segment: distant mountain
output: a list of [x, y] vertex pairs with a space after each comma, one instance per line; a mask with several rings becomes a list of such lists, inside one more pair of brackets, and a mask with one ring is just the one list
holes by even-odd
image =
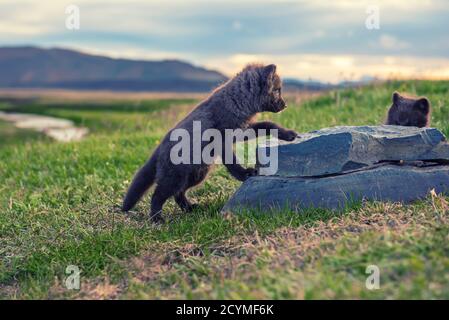
[[113, 59], [108, 57], [86, 54], [76, 51], [56, 48], [52, 49], [45, 49], [33, 47], [0, 47], [0, 87], [7, 88], [52, 88], [101, 90], [145, 91], [153, 91], [198, 92], [207, 91], [226, 80], [225, 76], [219, 72], [195, 66], [188, 63], [176, 60], [149, 61], [121, 59]]
[[283, 87], [284, 91], [294, 92], [295, 91], [317, 91], [337, 89], [348, 88], [352, 88], [361, 86], [376, 82], [379, 80], [375, 77], [367, 76], [363, 76], [360, 80], [346, 81], [342, 81], [338, 83], [334, 84], [321, 82], [312, 80], [305, 81], [296, 79], [288, 78], [283, 80]]
[[286, 91], [317, 91], [333, 89], [338, 87], [338, 85], [334, 85], [332, 84], [309, 80], [309, 81], [298, 80], [298, 79], [287, 78], [283, 80], [283, 89]]

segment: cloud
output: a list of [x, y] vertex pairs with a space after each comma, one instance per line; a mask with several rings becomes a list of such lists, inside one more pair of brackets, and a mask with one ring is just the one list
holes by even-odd
[[396, 38], [393, 36], [385, 34], [384, 34], [380, 36], [378, 44], [383, 48], [386, 49], [404, 49], [410, 47], [410, 44], [406, 42], [400, 41]]
[[242, 25], [240, 21], [236, 20], [234, 22], [233, 20], [232, 27], [233, 29], [237, 31], [241, 30], [242, 29]]
[[1, 38], [8, 38], [20, 36], [33, 36], [50, 32], [61, 17], [64, 12], [63, 10], [59, 16], [57, 11], [65, 9], [56, 3], [52, 6], [46, 5], [44, 2], [41, 6], [40, 4], [29, 0], [20, 0], [16, 1], [8, 0], [3, 0], [0, 4], [0, 30], [2, 30]]
[[393, 56], [348, 55], [333, 55], [311, 54], [289, 55], [263, 55], [237, 54], [229, 57], [222, 57], [219, 59], [213, 59], [205, 61], [205, 65], [212, 67], [220, 64], [222, 71], [230, 75], [235, 73], [248, 63], [253, 62], [259, 62], [268, 64], [273, 63], [277, 64], [281, 75], [284, 77], [307, 79], [311, 78], [334, 83], [344, 80], [358, 80], [368, 75], [381, 79], [400, 78], [417, 78], [442, 79], [449, 78], [449, 58], [422, 58], [410, 56], [401, 56], [400, 58]]
[[[262, 59], [278, 62], [288, 77], [315, 78], [331, 81], [368, 74], [387, 76], [394, 72], [406, 75], [425, 74], [437, 75], [446, 73], [445, 64], [449, 58], [449, 19], [449, 2], [442, 0], [361, 0], [324, 1], [304, 0], [170, 0], [69, 0], [47, 1], [21, 0], [1, 0], [0, 5], [0, 45], [31, 44], [45, 46], [65, 46], [113, 56], [150, 59], [179, 58], [232, 73], [242, 66], [242, 61]], [[73, 2], [81, 9], [81, 30], [75, 32], [65, 29], [65, 7]], [[378, 5], [380, 10], [380, 30], [367, 30], [365, 26], [367, 5]]]

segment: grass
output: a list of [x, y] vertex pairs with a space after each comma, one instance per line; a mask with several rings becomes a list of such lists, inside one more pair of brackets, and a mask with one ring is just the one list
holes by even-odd
[[[442, 195], [431, 195], [425, 200], [409, 205], [382, 203], [359, 204], [339, 213], [322, 210], [308, 210], [299, 214], [288, 212], [270, 215], [256, 213], [224, 217], [219, 214], [220, 208], [239, 185], [220, 165], [205, 183], [191, 192], [190, 197], [201, 205], [193, 214], [185, 215], [170, 201], [163, 210], [170, 222], [162, 226], [153, 226], [146, 217], [149, 207], [148, 201], [142, 201], [130, 215], [121, 214], [119, 207], [125, 190], [136, 169], [144, 162], [168, 129], [189, 111], [195, 101], [184, 99], [165, 99], [135, 102], [48, 104], [1, 105], [0, 109], [49, 115], [70, 119], [91, 129], [91, 134], [84, 141], [62, 144], [17, 130], [6, 124], [0, 124], [2, 138], [9, 132], [9, 142], [0, 146], [0, 297], [5, 298], [36, 299], [55, 298], [244, 298], [304, 299], [327, 298], [449, 298], [449, 249], [448, 198]], [[289, 98], [289, 108], [280, 115], [263, 114], [260, 118], [268, 118], [301, 132], [337, 125], [377, 124], [383, 121], [392, 91], [396, 90], [428, 96], [433, 106], [433, 125], [449, 136], [449, 82], [407, 81], [332, 92], [298, 104], [294, 96]], [[81, 290], [67, 290], [64, 285], [67, 265], [77, 265], [81, 270]], [[369, 290], [365, 288], [366, 266], [375, 264], [380, 268], [380, 290]]]
[[64, 104], [55, 102], [44, 104], [40, 102], [32, 103], [24, 103], [16, 105], [10, 104], [0, 105], [0, 110], [8, 112], [14, 111], [14, 112], [38, 114], [63, 118], [72, 120], [77, 126], [85, 126], [95, 133], [102, 133], [121, 132], [122, 134], [126, 132], [145, 131], [154, 129], [158, 130], [167, 123], [166, 117], [159, 117], [155, 118], [154, 114], [161, 110], [165, 110], [174, 105], [190, 105], [195, 101], [191, 99], [172, 99], [156, 100], [132, 101], [94, 102], [90, 103], [86, 102], [69, 102]]
[[31, 130], [20, 129], [16, 128], [13, 124], [0, 120], [0, 132], [1, 136], [0, 149], [4, 146], [20, 144], [33, 141], [46, 140], [46, 137], [43, 135]]

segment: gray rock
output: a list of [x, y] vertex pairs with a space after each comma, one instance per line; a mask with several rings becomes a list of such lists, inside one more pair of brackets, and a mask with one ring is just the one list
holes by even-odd
[[[328, 128], [305, 134], [291, 143], [281, 143], [274, 147], [261, 146], [259, 155], [269, 152], [278, 152], [278, 170], [275, 175], [259, 176], [248, 179], [223, 208], [223, 212], [247, 208], [267, 210], [287, 208], [291, 210], [298, 210], [309, 207], [333, 209], [343, 208], [352, 201], [371, 200], [408, 202], [425, 197], [431, 189], [444, 193], [449, 193], [449, 146], [443, 134], [438, 129], [392, 126], [363, 126], [359, 127], [340, 127]], [[265, 159], [259, 157], [260, 163]]]
[[276, 176], [295, 177], [319, 176], [351, 171], [385, 161], [413, 160], [445, 160], [449, 163], [449, 145], [441, 132], [434, 128], [422, 128], [384, 125], [386, 126], [351, 126], [327, 128], [301, 135], [301, 137], [290, 143], [281, 143], [276, 147], [259, 146], [258, 154], [264, 154], [278, 151], [278, 168]]
[[403, 166], [385, 164], [372, 169], [338, 175], [334, 176], [317, 178], [294, 178], [274, 176], [263, 176], [253, 177], [244, 182], [240, 189], [236, 192], [222, 210], [222, 212], [238, 212], [242, 209], [261, 209], [265, 211], [272, 209], [287, 209], [296, 211], [311, 207], [315, 208], [338, 209], [343, 208], [352, 201], [371, 200], [408, 202], [425, 197], [432, 188], [438, 193], [447, 193], [449, 189], [449, 166], [441, 165], [425, 167]]

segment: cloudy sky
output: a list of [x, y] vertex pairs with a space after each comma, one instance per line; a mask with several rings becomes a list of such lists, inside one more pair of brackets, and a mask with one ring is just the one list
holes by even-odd
[[[175, 58], [216, 69], [230, 76], [245, 64], [252, 61], [278, 64], [280, 71], [284, 77], [290, 77], [334, 82], [375, 76], [380, 78], [397, 77], [449, 78], [449, 0], [343, 0], [339, 1], [295, 0], [58, 0], [0, 0], [0, 46], [35, 45], [46, 47], [65, 47], [117, 57], [153, 59]], [[66, 28], [66, 7], [73, 4], [80, 8], [80, 30], [70, 30]], [[378, 10], [379, 14], [379, 29], [367, 29], [366, 22]]]

